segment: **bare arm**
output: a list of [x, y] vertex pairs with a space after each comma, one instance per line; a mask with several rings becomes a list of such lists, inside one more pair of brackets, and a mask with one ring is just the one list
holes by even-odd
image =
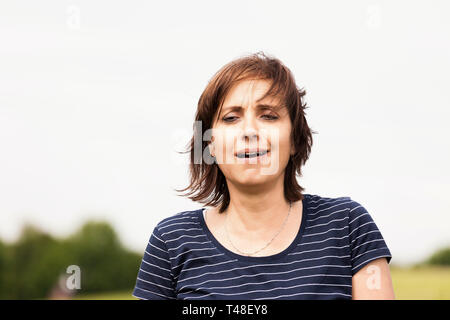
[[356, 273], [352, 278], [352, 300], [368, 300], [383, 299], [390, 300], [395, 298], [389, 267], [386, 258], [380, 258], [370, 262]]

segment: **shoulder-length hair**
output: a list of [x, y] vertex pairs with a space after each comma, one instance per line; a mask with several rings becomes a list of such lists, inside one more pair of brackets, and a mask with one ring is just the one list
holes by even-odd
[[[226, 96], [230, 89], [239, 81], [252, 79], [271, 80], [271, 86], [261, 100], [267, 96], [280, 97], [288, 109], [292, 127], [292, 136], [296, 152], [291, 156], [285, 169], [284, 186], [284, 194], [287, 201], [295, 201], [302, 200], [304, 188], [299, 185], [296, 176], [302, 176], [301, 169], [309, 157], [313, 143], [312, 134], [318, 133], [309, 129], [305, 116], [306, 103], [303, 101], [306, 91], [297, 87], [294, 77], [290, 70], [278, 59], [267, 55], [262, 52], [258, 52], [254, 54], [243, 56], [225, 65], [213, 75], [200, 97], [194, 121], [201, 121], [201, 139], [202, 149], [209, 154], [208, 141], [203, 141], [202, 137], [206, 130], [211, 129], [215, 115], [219, 115]], [[225, 177], [216, 163], [208, 164], [203, 161], [195, 161], [194, 150], [195, 132], [185, 153], [190, 153], [190, 185], [183, 189], [174, 189], [178, 192], [188, 191], [184, 196], [209, 206], [219, 206], [219, 213], [224, 213], [230, 202], [230, 196]]]

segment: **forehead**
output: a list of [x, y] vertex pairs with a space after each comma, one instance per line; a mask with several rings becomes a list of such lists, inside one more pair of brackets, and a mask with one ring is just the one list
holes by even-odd
[[[224, 100], [223, 106], [226, 107], [232, 105], [241, 105], [243, 106], [257, 102], [269, 90], [271, 83], [269, 80], [262, 80], [251, 79], [240, 81], [233, 86], [229, 91]], [[259, 102], [268, 102], [279, 103], [279, 99], [269, 96]]]

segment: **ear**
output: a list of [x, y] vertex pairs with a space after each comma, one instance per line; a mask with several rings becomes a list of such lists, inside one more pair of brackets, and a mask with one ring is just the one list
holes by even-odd
[[212, 157], [215, 157], [215, 151], [214, 136], [211, 137], [211, 141], [208, 145], [209, 151]]
[[295, 155], [296, 151], [296, 150], [295, 146], [293, 142], [291, 142], [290, 147], [290, 156], [291, 156]]

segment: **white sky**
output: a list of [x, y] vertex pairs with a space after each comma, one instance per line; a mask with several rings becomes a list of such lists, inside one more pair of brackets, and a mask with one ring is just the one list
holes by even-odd
[[127, 246], [142, 253], [153, 228], [158, 221], [177, 212], [200, 208], [200, 204], [178, 196], [172, 189], [186, 186], [188, 182], [187, 156], [178, 155], [189, 139], [198, 99], [211, 76], [226, 63], [239, 56], [261, 50], [280, 59], [292, 70], [299, 86], [306, 88], [307, 120], [316, 133], [311, 156], [305, 167], [300, 183], [310, 193], [328, 197], [349, 196], [363, 205], [372, 215], [393, 254], [393, 263], [404, 264], [419, 261], [441, 246], [450, 245], [449, 149], [450, 83], [450, 4], [446, 1], [220, 1], [185, 1], [1, 1], [0, 6], [0, 237], [10, 242], [16, 239], [24, 222], [29, 221], [58, 236], [67, 236], [88, 219], [108, 219]]

